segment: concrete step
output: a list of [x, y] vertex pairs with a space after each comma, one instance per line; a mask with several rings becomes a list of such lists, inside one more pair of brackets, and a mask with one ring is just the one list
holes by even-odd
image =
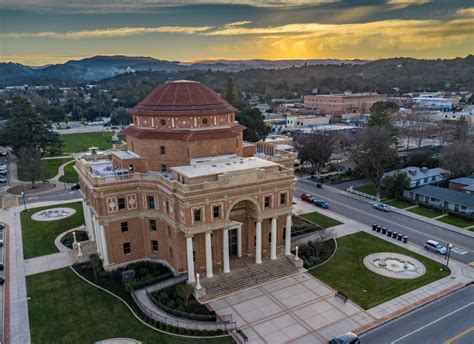
[[206, 291], [206, 295], [199, 298], [200, 303], [205, 303], [239, 291], [260, 285], [298, 272], [298, 268], [293, 263], [289, 261], [287, 257], [282, 257], [275, 260], [270, 260], [262, 262], [262, 264], [248, 264], [244, 267], [232, 270], [227, 274], [222, 273], [212, 278], [203, 279], [202, 284]]

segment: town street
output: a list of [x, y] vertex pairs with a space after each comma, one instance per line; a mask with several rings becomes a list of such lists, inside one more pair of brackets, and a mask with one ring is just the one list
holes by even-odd
[[361, 335], [361, 343], [382, 344], [390, 343], [397, 344], [440, 343], [466, 344], [474, 342], [474, 285], [472, 285], [458, 290], [409, 313]]
[[341, 193], [335, 188], [324, 187], [320, 189], [316, 187], [316, 183], [308, 179], [298, 178], [295, 188], [295, 196], [298, 197], [304, 192], [309, 192], [322, 199], [326, 200], [330, 206], [330, 210], [341, 215], [367, 225], [378, 224], [408, 236], [410, 241], [414, 243], [422, 246], [427, 240], [432, 239], [438, 241], [443, 244], [449, 243], [453, 243], [453, 249], [451, 253], [451, 257], [461, 262], [469, 263], [474, 261], [474, 239], [432, 224], [393, 212], [387, 213], [374, 209], [372, 205], [357, 199], [352, 198]]

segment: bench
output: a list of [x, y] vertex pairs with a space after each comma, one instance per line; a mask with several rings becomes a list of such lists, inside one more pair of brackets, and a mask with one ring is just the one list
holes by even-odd
[[335, 295], [335, 297], [340, 299], [345, 303], [347, 302], [348, 298], [346, 295], [338, 291], [337, 291]]

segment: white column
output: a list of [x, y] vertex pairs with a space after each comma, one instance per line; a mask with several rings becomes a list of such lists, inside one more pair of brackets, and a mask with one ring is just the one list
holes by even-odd
[[103, 258], [102, 256], [104, 266], [108, 266], [109, 264], [108, 252], [107, 247], [107, 243], [105, 231], [104, 226], [101, 224], [99, 224], [99, 228], [102, 244], [102, 248]]
[[275, 217], [273, 217], [271, 223], [271, 260], [275, 260], [277, 258], [276, 254], [277, 234], [277, 218]]
[[242, 225], [240, 224], [237, 229], [237, 255], [239, 258], [242, 257]]
[[290, 214], [288, 214], [286, 218], [286, 227], [285, 232], [286, 230], [285, 239], [285, 255], [290, 255], [291, 253], [291, 235], [292, 219], [292, 215]]
[[211, 234], [211, 232], [206, 232], [205, 235], [205, 240], [206, 260], [206, 277], [209, 278], [213, 277], [213, 270], [212, 253]]
[[94, 241], [96, 240], [96, 236], [93, 225], [92, 224], [92, 213], [89, 205], [85, 204], [84, 212], [84, 216], [87, 220], [86, 221], [86, 226], [90, 235], [90, 240]]
[[92, 220], [92, 230], [97, 234], [96, 236], [97, 240], [96, 242], [97, 252], [99, 256], [100, 257], [102, 258], [103, 257], [102, 250], [102, 244], [101, 235], [100, 235], [98, 222], [95, 216], [93, 214], [91, 218]]
[[194, 268], [193, 245], [193, 241], [192, 236], [188, 236], [187, 238], [186, 236], [187, 259], [188, 277], [188, 282], [190, 283], [195, 283]]
[[223, 272], [226, 273], [230, 272], [229, 255], [229, 244], [228, 229], [224, 229], [223, 232], [223, 262], [224, 260], [223, 268]]
[[262, 250], [262, 223], [260, 219], [258, 219], [256, 225], [256, 249], [255, 260], [256, 264], [261, 264], [262, 262], [261, 256]]

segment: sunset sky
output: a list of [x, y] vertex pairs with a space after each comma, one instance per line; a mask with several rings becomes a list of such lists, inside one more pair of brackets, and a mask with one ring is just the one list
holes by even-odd
[[150, 56], [160, 59], [186, 61], [206, 59], [287, 59], [304, 58], [375, 59], [384, 57], [407, 56], [421, 58], [450, 58], [474, 53], [474, 1], [458, 0], [223, 0], [0, 0], [0, 62], [12, 61], [30, 65], [41, 65], [98, 55], [111, 55]]

